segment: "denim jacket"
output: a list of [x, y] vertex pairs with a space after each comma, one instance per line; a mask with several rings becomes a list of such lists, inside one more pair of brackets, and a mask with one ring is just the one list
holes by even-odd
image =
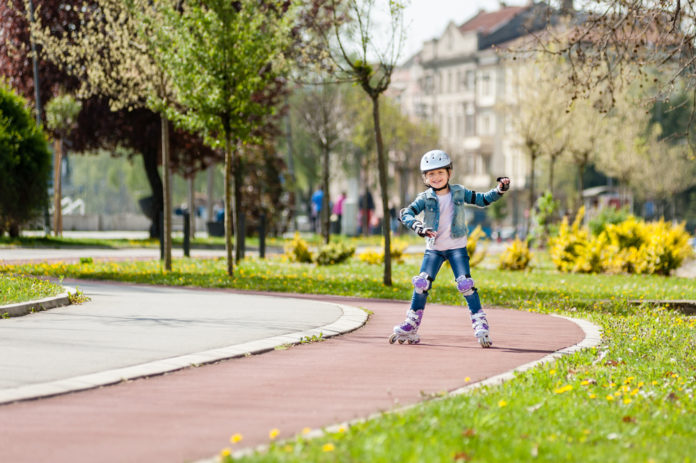
[[[454, 208], [451, 231], [452, 238], [458, 238], [467, 236], [468, 231], [466, 223], [465, 206], [470, 205], [485, 207], [503, 197], [495, 188], [485, 193], [479, 193], [459, 185], [455, 184], [450, 186]], [[406, 227], [411, 228], [416, 219], [417, 215], [424, 211], [423, 224], [437, 232], [439, 223], [439, 211], [437, 195], [434, 189], [430, 188], [419, 194], [411, 204], [400, 211], [400, 220]]]

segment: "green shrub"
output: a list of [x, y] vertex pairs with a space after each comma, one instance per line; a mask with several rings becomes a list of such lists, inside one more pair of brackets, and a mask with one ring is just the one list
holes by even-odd
[[19, 235], [19, 230], [22, 225], [40, 214], [48, 203], [47, 187], [50, 176], [51, 160], [46, 137], [41, 128], [37, 126], [30, 112], [26, 101], [0, 80], [0, 170], [2, 177], [0, 184], [0, 230], [9, 230], [11, 236], [15, 237]]
[[355, 247], [349, 245], [344, 243], [339, 242], [325, 245], [319, 248], [319, 250], [315, 260], [318, 265], [329, 265], [341, 263], [353, 256], [355, 252]]
[[505, 249], [505, 251], [501, 254], [499, 262], [499, 269], [504, 270], [525, 270], [528, 266], [532, 258], [532, 254], [529, 249], [528, 242], [516, 239]]
[[313, 262], [313, 257], [307, 242], [301, 238], [299, 233], [296, 232], [292, 241], [285, 245], [285, 254], [288, 259], [293, 262], [308, 263]]

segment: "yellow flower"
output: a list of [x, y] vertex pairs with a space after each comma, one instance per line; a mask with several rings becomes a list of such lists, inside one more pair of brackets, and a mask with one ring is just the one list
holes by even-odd
[[471, 378], [467, 376], [464, 380], [466, 381], [464, 382], [468, 382], [472, 379]]
[[276, 427], [269, 432], [269, 438], [273, 440], [274, 439], [279, 435], [279, 431]]
[[553, 376], [556, 374], [556, 370], [555, 369], [551, 369], [549, 372], [550, 375]]
[[304, 429], [303, 427], [302, 434], [305, 435], [306, 435], [310, 433], [311, 432], [311, 428], [307, 427], [305, 427]]
[[587, 380], [583, 380], [581, 383], [581, 385], [585, 386], [590, 384], [591, 383]]
[[498, 403], [498, 406], [502, 408], [503, 407], [507, 406], [508, 403], [504, 400], [500, 400]]
[[341, 425], [338, 429], [339, 434], [340, 433], [344, 433], [346, 430], [346, 428], [342, 426]]
[[628, 404], [632, 402], [632, 399], [631, 399], [627, 397], [623, 399], [623, 403], [626, 404]]
[[607, 401], [613, 401], [614, 399], [615, 398], [611, 395], [607, 395], [606, 398]]
[[335, 446], [331, 443], [327, 443], [322, 446], [322, 451], [325, 452], [331, 452], [335, 450]]
[[561, 394], [569, 391], [573, 389], [573, 386], [569, 384], [564, 386], [563, 386], [554, 390], [554, 393], [557, 394]]
[[589, 398], [594, 399], [596, 398], [596, 394], [593, 393], [589, 395]]
[[220, 452], [220, 456], [224, 458], [228, 457], [231, 455], [231, 451], [229, 448], [225, 448]]
[[237, 432], [230, 437], [230, 442], [234, 444], [238, 443], [239, 442], [243, 439], [243, 436]]

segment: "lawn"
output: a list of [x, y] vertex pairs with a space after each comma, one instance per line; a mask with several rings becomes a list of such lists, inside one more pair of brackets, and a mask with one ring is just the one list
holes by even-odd
[[[500, 386], [479, 389], [463, 395], [432, 400], [411, 409], [387, 414], [314, 439], [303, 438], [276, 443], [269, 437], [270, 451], [245, 457], [240, 461], [323, 462], [579, 461], [626, 462], [693, 461], [696, 454], [696, 320], [664, 306], [637, 305], [628, 302], [643, 299], [693, 299], [696, 294], [696, 280], [672, 277], [617, 275], [580, 275], [556, 273], [542, 254], [531, 272], [497, 271], [492, 257], [472, 271], [484, 305], [495, 305], [531, 311], [562, 314], [590, 320], [603, 328], [602, 346], [573, 354], [518, 375], [515, 379]], [[225, 260], [175, 259], [173, 272], [162, 272], [160, 262], [98, 262], [78, 264], [44, 264], [0, 267], [0, 272], [24, 272], [46, 276], [118, 280], [144, 283], [346, 295], [408, 300], [411, 292], [410, 277], [417, 273], [420, 257], [413, 255], [394, 265], [394, 287], [382, 286], [382, 267], [365, 264], [356, 259], [333, 267], [291, 263], [279, 257], [264, 260], [248, 258], [235, 268], [235, 277], [225, 275]], [[443, 269], [431, 293], [431, 302], [459, 305], [462, 301], [454, 286], [449, 269]], [[230, 428], [231, 443], [221, 443], [223, 460], [245, 441]]]

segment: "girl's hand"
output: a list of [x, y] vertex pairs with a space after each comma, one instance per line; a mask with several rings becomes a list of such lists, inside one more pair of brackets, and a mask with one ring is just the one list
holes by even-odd
[[427, 232], [426, 230], [426, 236], [430, 238], [435, 238], [438, 234], [437, 232], [432, 230], [428, 230]]
[[497, 178], [498, 184], [497, 188], [500, 193], [503, 193], [509, 189], [510, 183], [510, 178], [506, 177], [499, 177]]

